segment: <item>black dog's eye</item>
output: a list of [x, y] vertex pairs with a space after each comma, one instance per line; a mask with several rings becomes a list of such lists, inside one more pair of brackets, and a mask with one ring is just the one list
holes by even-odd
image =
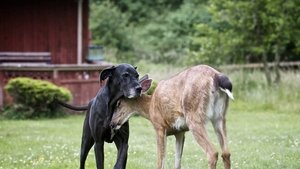
[[124, 72], [123, 77], [129, 77], [129, 73], [125, 73]]

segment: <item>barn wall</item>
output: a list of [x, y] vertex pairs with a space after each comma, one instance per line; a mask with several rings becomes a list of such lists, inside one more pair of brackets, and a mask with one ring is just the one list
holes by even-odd
[[4, 89], [4, 87], [8, 82], [11, 79], [18, 77], [29, 77], [35, 79], [40, 79], [49, 81], [54, 83], [59, 86], [67, 87], [71, 91], [73, 98], [71, 103], [75, 105], [85, 105], [94, 97], [105, 82], [99, 82], [99, 72], [105, 68], [111, 66], [110, 64], [94, 65], [69, 65], [58, 65], [40, 66], [42, 67], [36, 66], [21, 67], [13, 66], [0, 66], [0, 79], [1, 77], [0, 86], [0, 108], [4, 105], [12, 104], [12, 99], [9, 95]]
[[82, 60], [83, 62], [85, 61], [85, 57], [89, 56], [88, 55], [88, 48], [90, 40], [89, 37], [89, 18], [88, 20], [89, 16], [89, 0], [84, 0], [83, 3], [83, 10], [82, 14], [83, 20], [83, 30], [82, 28], [83, 32], [82, 37], [83, 37], [83, 41], [82, 56], [84, 56]]
[[[23, 52], [51, 52], [52, 60], [52, 64], [70, 64], [77, 63], [77, 13], [78, 5], [76, 0], [6, 0], [1, 1], [0, 10], [0, 51]], [[88, 49], [88, 0], [84, 0], [83, 7], [83, 53], [85, 57]]]

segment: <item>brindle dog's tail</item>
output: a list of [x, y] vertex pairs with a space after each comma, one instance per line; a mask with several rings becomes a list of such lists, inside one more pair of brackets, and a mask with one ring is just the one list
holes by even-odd
[[56, 103], [62, 106], [72, 110], [79, 111], [84, 111], [88, 110], [88, 105], [82, 106], [75, 106], [62, 102], [57, 99], [54, 99], [54, 103]]
[[233, 100], [234, 100], [234, 98], [232, 92], [232, 84], [228, 77], [227, 76], [223, 74], [220, 74], [216, 76], [217, 83], [219, 88], [222, 92], [226, 93], [229, 98]]

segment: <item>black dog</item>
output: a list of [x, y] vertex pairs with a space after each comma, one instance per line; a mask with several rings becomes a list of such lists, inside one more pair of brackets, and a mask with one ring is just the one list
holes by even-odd
[[109, 142], [109, 143], [114, 142], [118, 150], [117, 161], [114, 167], [116, 169], [123, 169], [126, 167], [128, 146], [129, 132], [129, 123], [124, 124], [118, 132], [112, 133], [110, 123], [115, 105], [118, 99], [123, 96], [129, 98], [133, 98], [141, 95], [141, 87], [138, 80], [139, 75], [134, 67], [128, 64], [121, 64], [121, 65], [114, 67], [109, 68], [102, 71], [100, 76], [100, 80], [104, 80], [108, 78], [106, 85], [102, 87], [100, 91], [97, 93], [96, 97], [91, 100], [87, 106], [78, 107], [69, 105], [58, 101], [58, 103], [65, 107], [75, 110], [87, 110], [86, 116], [83, 127], [83, 131], [81, 147], [80, 162], [80, 169], [85, 169], [85, 162], [89, 151], [94, 144], [94, 146], [96, 159], [97, 169], [104, 169], [104, 141]]

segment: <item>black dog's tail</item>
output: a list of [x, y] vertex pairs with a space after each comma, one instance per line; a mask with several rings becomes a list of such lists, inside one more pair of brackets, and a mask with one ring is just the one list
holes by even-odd
[[88, 110], [88, 105], [84, 106], [74, 106], [60, 101], [56, 99], [54, 99], [54, 102], [57, 103], [62, 106], [68, 108], [72, 110], [79, 111], [84, 111]]

